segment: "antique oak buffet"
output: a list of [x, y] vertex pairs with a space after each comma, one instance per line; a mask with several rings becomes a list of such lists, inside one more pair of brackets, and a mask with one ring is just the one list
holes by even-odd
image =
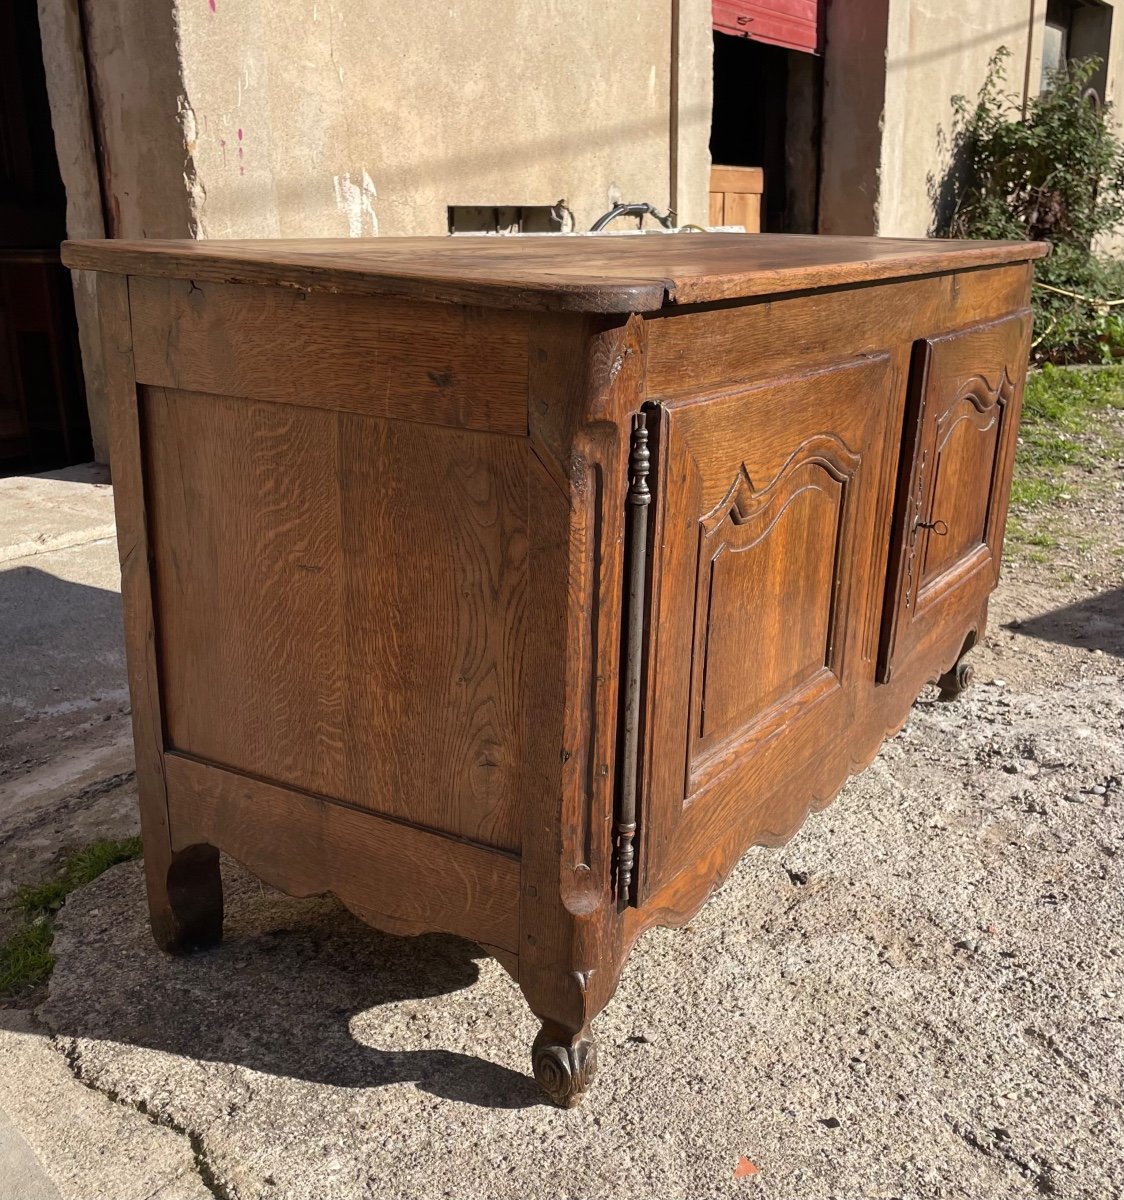
[[532, 1051], [535, 1076], [556, 1103], [573, 1104], [595, 1071], [591, 1020], [609, 1000], [634, 940], [648, 926], [685, 922], [752, 843], [779, 844], [870, 760], [928, 680], [959, 692], [997, 577], [1028, 345], [1031, 263], [1045, 245], [785, 236], [686, 234], [624, 237], [68, 243], [66, 264], [96, 271], [110, 394], [111, 444], [147, 881], [154, 936], [169, 951], [202, 946], [221, 937], [220, 849], [291, 895], [332, 892], [365, 921], [390, 932], [448, 931], [480, 943], [512, 973], [542, 1025]]

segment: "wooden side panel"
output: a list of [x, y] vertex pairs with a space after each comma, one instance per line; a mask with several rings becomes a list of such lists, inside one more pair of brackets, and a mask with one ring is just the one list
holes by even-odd
[[521, 313], [378, 298], [313, 294], [290, 288], [255, 287], [151, 278], [131, 278], [129, 284], [132, 301], [137, 378], [140, 383], [463, 428], [518, 434], [526, 433], [527, 317]]
[[950, 622], [951, 612], [976, 610], [997, 581], [1030, 329], [1030, 315], [1024, 310], [998, 321], [986, 322], [956, 333], [920, 340], [915, 352], [911, 384], [912, 395], [904, 442], [909, 452], [902, 462], [884, 620], [879, 676], [884, 683], [932, 633]]
[[[862, 652], [872, 595], [880, 594], [883, 581], [872, 574], [888, 440], [897, 436], [900, 392], [892, 358], [884, 353], [733, 392], [667, 406], [661, 438], [661, 468], [657, 491], [663, 511], [655, 568], [650, 682], [652, 746], [643, 815], [645, 891], [649, 895], [736, 830], [747, 842], [796, 821], [806, 808], [821, 749], [844, 732], [855, 717], [867, 671]], [[691, 678], [689, 693], [677, 683]]]
[[154, 563], [167, 736], [170, 747], [242, 772], [502, 849], [517, 850], [521, 843], [518, 792], [525, 723], [524, 694], [527, 452], [524, 440], [234, 398], [150, 387], [143, 390], [149, 494], [156, 531]]
[[387, 931], [412, 934], [432, 930], [449, 931], [512, 954], [517, 951], [519, 859], [226, 771], [172, 753], [167, 756], [168, 801], [173, 845], [178, 850], [200, 843], [218, 845], [260, 877], [292, 895], [302, 896], [331, 891], [360, 917]]

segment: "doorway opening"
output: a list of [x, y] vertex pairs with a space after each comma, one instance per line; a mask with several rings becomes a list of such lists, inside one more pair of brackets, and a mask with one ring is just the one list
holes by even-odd
[[[710, 145], [712, 168], [712, 223], [716, 223], [717, 196], [739, 177], [721, 173], [728, 168], [757, 169], [761, 188], [758, 230], [772, 232], [811, 233], [817, 232], [822, 96], [822, 57], [745, 36], [735, 36], [714, 30], [714, 93]], [[752, 186], [752, 177], [745, 175], [746, 186]]]
[[48, 470], [91, 460], [92, 450], [70, 274], [61, 264], [58, 247], [66, 235], [66, 199], [57, 161], [47, 93], [35, 0], [15, 0], [0, 6], [0, 474]]

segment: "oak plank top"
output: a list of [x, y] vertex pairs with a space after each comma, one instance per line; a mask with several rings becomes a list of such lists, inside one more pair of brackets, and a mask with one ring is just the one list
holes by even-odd
[[375, 238], [368, 239], [67, 241], [61, 255], [67, 267], [122, 274], [289, 287], [346, 294], [385, 295], [508, 308], [616, 313], [656, 311], [666, 306], [703, 303], [925, 275], [1039, 258], [1049, 251], [1044, 242], [904, 239], [772, 234], [656, 233], [643, 235]]

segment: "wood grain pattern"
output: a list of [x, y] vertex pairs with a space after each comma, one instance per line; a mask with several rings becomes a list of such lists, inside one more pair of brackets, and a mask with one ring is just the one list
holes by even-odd
[[625, 492], [629, 413], [638, 409], [643, 397], [643, 324], [638, 320], [592, 324], [555, 316], [536, 319], [532, 328], [531, 422], [537, 462], [529, 481], [530, 607], [539, 619], [528, 649], [533, 728], [528, 730], [519, 986], [553, 1038], [575, 1043], [612, 994], [605, 963], [611, 957], [609, 900], [618, 707]]
[[1029, 284], [1028, 266], [1023, 264], [804, 295], [780, 295], [734, 307], [723, 306], [662, 314], [649, 319], [648, 398], [669, 400], [696, 395], [739, 382], [747, 383], [791, 373], [796, 367], [813, 368], [849, 356], [879, 353], [914, 340], [963, 328], [1020, 307]]
[[465, 428], [514, 434], [526, 434], [527, 335], [525, 314], [428, 303], [406, 303], [375, 297], [340, 297], [286, 289], [210, 284], [203, 287], [179, 280], [137, 278], [130, 280], [136, 372], [139, 383]]
[[144, 392], [151, 505], [158, 535], [154, 549], [164, 697], [169, 744], [203, 759], [506, 850], [520, 847], [519, 779], [524, 723], [526, 446], [517, 439], [194, 393], [147, 387]]
[[[754, 720], [767, 720], [771, 707], [800, 691], [838, 684], [835, 666], [839, 644], [840, 538], [850, 532], [849, 494], [861, 460], [835, 436], [821, 436], [802, 443], [768, 484], [757, 488], [742, 465], [731, 488], [717, 510], [701, 518], [692, 675], [692, 760], [712, 753], [719, 744]], [[778, 614], [782, 619], [769, 630], [746, 620], [747, 614]], [[801, 614], [802, 620], [785, 619], [791, 614]]]
[[764, 189], [764, 173], [761, 168], [720, 166], [711, 166], [709, 182], [709, 216], [711, 225], [741, 225], [747, 233], [759, 233], [761, 206]]
[[[872, 547], [885, 439], [897, 437], [891, 361], [884, 353], [732, 393], [706, 396], [665, 408], [663, 522], [657, 555], [660, 584], [652, 615], [659, 674], [651, 689], [650, 727], [659, 752], [653, 756], [643, 824], [645, 895], [675, 875], [728, 823], [747, 831], [756, 826], [773, 790], [811, 765], [795, 751], [797, 727], [811, 726], [817, 733], [805, 752], [814, 756], [852, 720], [861, 683], [861, 647], [868, 592], [881, 586], [864, 569]], [[660, 680], [693, 679], [689, 694]]]
[[509, 953], [517, 951], [519, 863], [516, 857], [448, 838], [289, 789], [281, 788], [172, 753], [167, 755], [168, 802], [173, 845], [177, 850], [201, 843], [217, 845], [262, 878], [291, 895], [306, 896], [330, 891], [364, 920], [389, 932], [414, 934], [434, 930], [452, 932]]
[[[686, 921], [751, 843], [779, 844], [871, 759], [927, 680], [963, 681], [965, 652], [983, 633], [1002, 540], [1028, 338], [1029, 246], [690, 235], [665, 238], [99, 246], [71, 249], [72, 260], [145, 276], [132, 282], [102, 278], [126, 619], [150, 905], [160, 943], [176, 949], [217, 936], [222, 917], [216, 846], [295, 895], [330, 890], [371, 923], [400, 933], [443, 928], [486, 944], [512, 973], [542, 1025], [533, 1053], [535, 1076], [559, 1103], [577, 1098], [597, 1064], [590, 1023], [611, 996], [632, 943], [647, 926]], [[651, 436], [652, 486], [639, 763], [623, 762], [621, 681], [628, 435], [640, 411]], [[624, 780], [639, 791], [638, 887], [615, 896], [612, 833]], [[478, 305], [563, 311], [482, 314]]]
[[1030, 313], [1024, 309], [999, 321], [986, 322], [949, 335], [921, 340], [916, 350], [903, 446], [910, 448], [901, 465], [886, 598], [879, 677], [885, 683], [924, 637], [925, 628], [948, 623], [943, 609], [979, 606], [997, 581], [1022, 389], [1031, 325]]
[[163, 724], [149, 560], [153, 547], [145, 495], [142, 432], [133, 367], [129, 305], [126, 280], [105, 275], [98, 280], [98, 302], [103, 344], [125, 639], [128, 650], [128, 676], [147, 891], [153, 936], [165, 950], [178, 950], [213, 941], [221, 934], [223, 904], [217, 852], [211, 847], [184, 847], [185, 853], [177, 854], [172, 845], [168, 826]]
[[668, 304], [693, 304], [928, 274], [1041, 257], [1048, 249], [1045, 243], [954, 241], [783, 235], [685, 233], [647, 236], [523, 236], [507, 238], [406, 238], [222, 241], [78, 241], [63, 243], [62, 259], [69, 268], [225, 283], [261, 283], [350, 294], [387, 295], [502, 307], [625, 313], [654, 311]]

